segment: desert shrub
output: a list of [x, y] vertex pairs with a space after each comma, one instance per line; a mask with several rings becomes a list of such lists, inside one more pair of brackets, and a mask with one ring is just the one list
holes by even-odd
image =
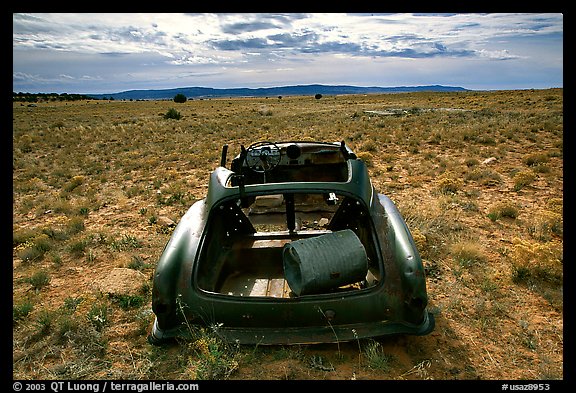
[[367, 167], [371, 167], [373, 164], [373, 156], [370, 152], [366, 151], [364, 151], [357, 154], [358, 159], [362, 160], [366, 165]]
[[378, 150], [378, 145], [372, 140], [368, 140], [361, 145], [360, 150], [360, 151], [369, 152], [377, 152]]
[[62, 307], [62, 308], [66, 314], [67, 313], [71, 314], [75, 312], [78, 306], [84, 299], [81, 297], [74, 298], [72, 297], [68, 297], [64, 299], [64, 303]]
[[193, 379], [208, 380], [217, 380], [228, 379], [238, 368], [239, 364], [238, 359], [240, 354], [237, 346], [234, 346], [227, 343], [209, 329], [200, 329], [195, 333], [195, 338], [189, 345], [195, 355], [189, 358], [189, 365], [190, 373]]
[[146, 192], [145, 188], [141, 185], [137, 184], [126, 188], [124, 190], [128, 198], [132, 198], [138, 195], [142, 195]]
[[40, 337], [49, 334], [52, 329], [54, 325], [56, 318], [56, 313], [46, 310], [41, 310], [36, 320], [36, 324], [39, 330], [36, 337]]
[[409, 109], [408, 108], [408, 113], [411, 114], [419, 114], [423, 112], [423, 109], [419, 107], [414, 106]]
[[379, 156], [379, 160], [383, 162], [389, 163], [393, 163], [398, 160], [398, 156], [396, 154], [392, 153], [384, 153]]
[[84, 176], [78, 175], [79, 176], [75, 176], [65, 185], [64, 190], [68, 192], [72, 191], [84, 183]]
[[179, 93], [174, 96], [173, 101], [176, 103], [185, 103], [187, 101], [187, 97], [183, 94]]
[[490, 135], [485, 134], [481, 134], [483, 135], [479, 135], [476, 139], [476, 143], [477, 142], [484, 145], [495, 145], [496, 143], [496, 141], [494, 137]]
[[108, 315], [108, 309], [106, 305], [102, 304], [93, 304], [90, 310], [87, 314], [87, 319], [90, 324], [98, 331], [102, 331], [104, 327], [105, 327], [109, 324]]
[[368, 367], [374, 370], [387, 371], [391, 368], [391, 364], [394, 359], [393, 355], [385, 353], [383, 348], [381, 344], [377, 341], [373, 340], [369, 340], [365, 347], [364, 352], [367, 362]]
[[533, 153], [524, 157], [523, 161], [526, 165], [531, 167], [546, 163], [547, 163], [549, 159], [548, 156], [542, 153]]
[[25, 244], [30, 244], [32, 239], [38, 235], [38, 233], [36, 230], [28, 228], [23, 228], [13, 232], [13, 247], [19, 248], [25, 248]]
[[561, 237], [563, 234], [563, 218], [561, 214], [553, 211], [544, 210], [536, 213], [532, 216], [528, 225], [528, 232], [536, 239], [542, 241], [549, 241], [555, 235]]
[[488, 216], [493, 222], [501, 218], [506, 217], [513, 218], [513, 219], [517, 218], [519, 214], [519, 210], [516, 204], [508, 201], [504, 201], [506, 202], [501, 202], [497, 203], [490, 207], [488, 214]]
[[75, 256], [77, 257], [83, 255], [86, 249], [87, 245], [88, 242], [86, 240], [82, 239], [83, 240], [78, 240], [71, 243], [68, 247], [69, 252]]
[[42, 233], [49, 237], [50, 239], [60, 241], [67, 240], [69, 237], [69, 233], [65, 230], [49, 227], [47, 227], [42, 229]]
[[182, 116], [181, 115], [176, 109], [172, 108], [171, 108], [163, 115], [164, 119], [169, 119], [180, 120]]
[[[67, 340], [70, 346], [78, 355], [83, 363], [96, 363], [102, 360], [106, 354], [108, 344], [108, 340], [104, 334], [94, 325], [81, 320], [77, 320], [67, 317], [59, 322], [59, 335]], [[83, 376], [81, 367], [65, 368], [65, 375], [70, 379], [81, 379], [80, 376]]]
[[472, 167], [476, 166], [480, 164], [480, 162], [478, 159], [474, 158], [467, 158], [464, 163], [468, 167]]
[[38, 290], [39, 290], [49, 284], [50, 280], [50, 276], [44, 271], [40, 270], [27, 279], [27, 281], [31, 284], [33, 289]]
[[563, 199], [561, 198], [550, 198], [552, 199], [548, 199], [546, 203], [548, 208], [552, 211], [556, 213], [562, 214], [563, 212]]
[[440, 178], [437, 185], [437, 189], [443, 194], [453, 194], [460, 190], [461, 186], [461, 181], [458, 179], [446, 176], [441, 178]]
[[50, 128], [53, 129], [58, 129], [65, 128], [65, 123], [61, 121], [59, 121], [50, 125]]
[[62, 258], [59, 253], [55, 252], [52, 252], [50, 255], [50, 260], [52, 263], [56, 268], [61, 267], [63, 263]]
[[22, 153], [28, 153], [32, 151], [32, 139], [29, 134], [24, 134], [19, 138], [18, 145], [19, 148]]
[[166, 198], [163, 197], [162, 194], [157, 194], [157, 200], [158, 204], [163, 205], [170, 205], [179, 204], [186, 205], [186, 195], [185, 191], [174, 189], [173, 193]]
[[22, 302], [13, 306], [13, 323], [15, 323], [23, 319], [29, 315], [33, 308], [33, 304], [28, 300], [26, 300]]
[[68, 340], [79, 328], [79, 323], [74, 317], [70, 315], [65, 314], [59, 316], [55, 328], [56, 343], [61, 344], [65, 344]]
[[475, 181], [482, 185], [495, 185], [501, 183], [502, 180], [500, 174], [489, 169], [483, 168], [475, 168], [464, 176], [465, 180]]
[[263, 116], [272, 116], [273, 113], [271, 108], [265, 105], [264, 105], [259, 108], [258, 113]]
[[133, 235], [124, 234], [118, 239], [114, 239], [110, 244], [111, 248], [116, 251], [124, 251], [129, 249], [138, 248], [142, 247], [142, 243]]
[[66, 215], [72, 214], [74, 209], [72, 205], [70, 200], [67, 198], [66, 191], [62, 190], [59, 197], [57, 197], [50, 195], [47, 196], [47, 201], [42, 207], [43, 211], [50, 210], [54, 213], [62, 213]]
[[522, 171], [515, 174], [514, 179], [514, 191], [518, 191], [528, 185], [529, 185], [535, 180], [536, 176], [532, 171]]
[[441, 203], [423, 204], [416, 201], [408, 201], [407, 203], [399, 204], [400, 211], [411, 233], [417, 248], [422, 258], [431, 260], [443, 258], [448, 251], [447, 248], [450, 243], [455, 231], [462, 231], [464, 225], [453, 216], [454, 209], [441, 206]]
[[486, 256], [481, 246], [476, 242], [468, 240], [461, 240], [451, 245], [449, 249], [451, 254], [461, 267], [467, 267], [479, 263], [486, 262]]
[[135, 295], [124, 294], [118, 295], [111, 299], [120, 306], [123, 310], [127, 310], [134, 309], [141, 307], [145, 302], [145, 298], [140, 295]]
[[142, 270], [151, 267], [151, 265], [145, 262], [144, 258], [139, 255], [133, 255], [131, 261], [128, 265], [127, 267], [134, 270]]
[[52, 243], [47, 235], [42, 233], [36, 236], [32, 239], [27, 240], [25, 243], [20, 244], [15, 248], [18, 252], [18, 257], [24, 261], [29, 262], [27, 261], [39, 260], [43, 258], [46, 252], [50, 251], [52, 247]]
[[69, 221], [66, 227], [65, 231], [67, 235], [71, 236], [78, 233], [84, 231], [85, 227], [84, 221], [82, 217], [74, 217], [69, 220]]
[[542, 243], [535, 241], [528, 240], [514, 239], [512, 251], [510, 255], [513, 270], [512, 273], [514, 283], [524, 283], [545, 282], [557, 284], [561, 284], [562, 280], [563, 270], [562, 245], [555, 243]]
[[423, 234], [419, 228], [412, 228], [414, 229], [410, 229], [413, 239], [418, 250], [422, 253], [422, 251], [426, 248], [427, 244], [427, 238], [425, 234]]
[[539, 164], [533, 167], [534, 172], [545, 174], [551, 172], [551, 167], [546, 164]]

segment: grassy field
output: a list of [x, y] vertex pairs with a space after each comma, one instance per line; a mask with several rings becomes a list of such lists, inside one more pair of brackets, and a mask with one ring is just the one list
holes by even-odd
[[[563, 89], [484, 92], [426, 93], [350, 96], [245, 98], [192, 100], [179, 104], [169, 101], [90, 101], [13, 104], [13, 378], [18, 379], [371, 379], [467, 379], [563, 379]], [[172, 231], [169, 220], [177, 222], [192, 203], [204, 197], [209, 173], [219, 164], [222, 144], [229, 144], [229, 156], [258, 140], [311, 140], [344, 141], [368, 164], [375, 187], [396, 202], [414, 237], [426, 266], [430, 310], [437, 320], [435, 332], [423, 337], [402, 336], [309, 346], [235, 346], [221, 342], [208, 331], [200, 332], [195, 340], [164, 347], [149, 346], [146, 336], [151, 323], [151, 279], [158, 258]], [[133, 272], [137, 287], [111, 293], [105, 289], [112, 271]], [[180, 119], [165, 118], [176, 112]]]

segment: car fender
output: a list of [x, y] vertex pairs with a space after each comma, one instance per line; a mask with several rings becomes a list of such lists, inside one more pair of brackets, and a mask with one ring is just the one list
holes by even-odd
[[391, 255], [395, 265], [387, 267], [395, 269], [400, 280], [399, 284], [400, 288], [395, 288], [395, 292], [404, 294], [403, 302], [404, 306], [405, 318], [409, 319], [416, 318], [421, 318], [428, 302], [425, 277], [425, 272], [420, 254], [415, 243], [412, 235], [406, 223], [398, 209], [389, 197], [382, 194], [378, 194], [378, 200], [385, 210], [388, 223], [388, 244], [392, 245], [393, 249]]
[[177, 303], [178, 295], [182, 293], [185, 288], [189, 286], [189, 282], [184, 282], [182, 277], [190, 276], [182, 274], [184, 270], [190, 270], [195, 259], [198, 246], [206, 221], [207, 210], [204, 199], [194, 203], [184, 215], [174, 230], [170, 239], [165, 246], [157, 265], [153, 281], [153, 300], [152, 308], [158, 319], [158, 324], [162, 327], [178, 319], [177, 310]]

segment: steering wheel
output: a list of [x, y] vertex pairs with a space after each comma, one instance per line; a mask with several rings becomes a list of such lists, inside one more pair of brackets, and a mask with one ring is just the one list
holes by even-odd
[[247, 166], [252, 170], [259, 173], [264, 173], [272, 170], [279, 164], [281, 157], [280, 148], [273, 142], [262, 141], [254, 143], [246, 149], [246, 156], [245, 158]]

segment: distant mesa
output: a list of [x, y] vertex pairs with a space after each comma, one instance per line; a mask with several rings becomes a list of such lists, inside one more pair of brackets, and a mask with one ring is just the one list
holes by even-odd
[[323, 96], [353, 94], [396, 93], [429, 91], [434, 92], [448, 92], [469, 91], [465, 88], [439, 85], [415, 86], [385, 87], [367, 87], [340, 85], [325, 85], [314, 84], [310, 85], [299, 85], [278, 87], [260, 88], [240, 88], [222, 89], [202, 87], [189, 87], [169, 89], [151, 90], [131, 90], [122, 92], [106, 94], [85, 94], [89, 97], [97, 99], [108, 99], [121, 100], [125, 99], [140, 100], [155, 100], [172, 99], [178, 94], [182, 94], [190, 99], [199, 98], [242, 97], [264, 97], [316, 95], [319, 94]]

